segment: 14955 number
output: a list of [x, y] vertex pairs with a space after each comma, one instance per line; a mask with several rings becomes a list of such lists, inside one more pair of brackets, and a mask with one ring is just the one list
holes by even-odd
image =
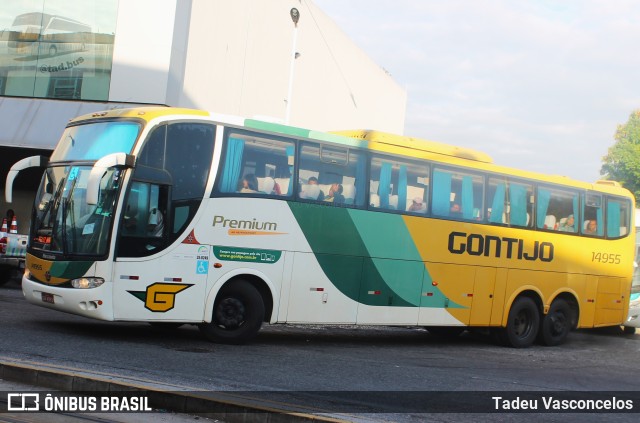
[[621, 264], [621, 255], [619, 254], [608, 253], [598, 252], [592, 252], [592, 262], [597, 262], [611, 264]]

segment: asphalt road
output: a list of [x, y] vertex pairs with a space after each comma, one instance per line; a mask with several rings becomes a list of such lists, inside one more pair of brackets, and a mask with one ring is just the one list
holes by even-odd
[[[318, 402], [320, 408], [376, 420], [407, 421], [513, 421], [511, 414], [453, 416], [448, 414], [423, 415], [419, 406], [386, 399], [399, 397], [396, 391], [459, 393], [459, 401], [470, 402], [468, 391], [489, 391], [514, 395], [525, 391], [556, 392], [601, 391], [604, 397], [616, 391], [640, 392], [640, 334], [624, 335], [618, 328], [575, 332], [571, 334], [567, 343], [558, 347], [535, 346], [527, 349], [514, 349], [497, 346], [486, 335], [469, 333], [450, 340], [435, 339], [423, 330], [414, 328], [344, 327], [265, 326], [255, 341], [245, 346], [218, 345], [206, 341], [194, 326], [185, 326], [176, 330], [167, 330], [140, 323], [114, 323], [94, 321], [53, 311], [26, 303], [17, 284], [13, 283], [0, 288], [1, 359], [68, 369], [135, 382], [149, 382], [168, 390], [212, 391], [238, 391], [244, 394], [280, 391], [280, 400], [307, 400], [316, 403], [318, 393], [326, 392], [328, 403]], [[519, 414], [520, 418], [534, 422], [538, 416], [545, 421], [602, 421], [604, 415], [582, 414]], [[633, 414], [606, 414], [608, 421], [636, 421], [640, 407], [637, 400]], [[492, 401], [481, 395], [476, 401]], [[421, 399], [407, 394], [408, 401]]]

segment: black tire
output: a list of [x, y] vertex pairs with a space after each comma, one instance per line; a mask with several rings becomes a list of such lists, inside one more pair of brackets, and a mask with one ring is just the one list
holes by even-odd
[[573, 311], [566, 301], [558, 298], [552, 302], [548, 312], [542, 319], [538, 337], [541, 344], [548, 346], [554, 346], [559, 345], [566, 341], [568, 335], [572, 328], [573, 316]]
[[426, 328], [431, 335], [437, 338], [448, 339], [457, 337], [467, 329], [465, 327], [455, 326], [428, 326]]
[[508, 315], [507, 325], [504, 329], [500, 337], [499, 337], [505, 345], [517, 348], [523, 348], [531, 346], [536, 340], [540, 325], [540, 314], [536, 304], [530, 297], [519, 297], [513, 303]]
[[635, 327], [627, 326], [623, 326], [623, 333], [627, 335], [632, 335], [636, 333], [636, 329]]
[[228, 344], [242, 344], [255, 337], [261, 327], [265, 313], [264, 302], [260, 293], [252, 284], [244, 280], [236, 280], [221, 290], [216, 299], [213, 310], [212, 322], [200, 324], [199, 328], [206, 338], [214, 342]]

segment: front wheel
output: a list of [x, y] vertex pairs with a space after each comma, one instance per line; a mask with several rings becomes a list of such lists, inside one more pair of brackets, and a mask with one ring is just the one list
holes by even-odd
[[548, 313], [543, 317], [539, 335], [539, 340], [543, 345], [554, 346], [562, 344], [566, 339], [571, 329], [573, 319], [572, 316], [572, 310], [566, 301], [562, 299], [557, 299], [552, 302]]
[[222, 288], [215, 301], [211, 323], [205, 323], [198, 325], [201, 331], [210, 341], [228, 344], [242, 344], [256, 336], [264, 320], [265, 310], [264, 302], [260, 293], [252, 284], [244, 280], [237, 280]]
[[506, 327], [500, 332], [500, 340], [507, 345], [516, 348], [522, 348], [531, 346], [536, 339], [538, 333], [540, 322], [540, 316], [538, 308], [534, 300], [528, 297], [520, 297], [514, 301], [510, 310]]

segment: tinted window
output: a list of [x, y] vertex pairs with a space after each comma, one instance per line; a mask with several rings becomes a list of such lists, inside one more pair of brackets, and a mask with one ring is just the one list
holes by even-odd
[[222, 193], [239, 193], [249, 195], [276, 195], [282, 197], [291, 196], [293, 188], [293, 177], [295, 158], [295, 144], [291, 141], [278, 138], [270, 138], [263, 134], [243, 133], [231, 133], [226, 139], [221, 172], [218, 185], [218, 191]]
[[570, 190], [556, 187], [543, 187], [538, 188], [536, 211], [536, 224], [538, 229], [568, 232], [573, 233], [578, 232], [579, 212], [579, 197], [578, 193]]
[[482, 220], [484, 179], [481, 175], [476, 175], [459, 170], [435, 168], [433, 175], [432, 190], [433, 194], [432, 205], [432, 212], [434, 216], [446, 217], [455, 219], [474, 220]]
[[396, 210], [419, 214], [425, 214], [427, 210], [429, 179], [429, 166], [423, 162], [406, 160], [381, 156], [372, 156], [370, 166], [369, 203], [370, 209]]
[[304, 200], [317, 201], [339, 205], [350, 205], [363, 206], [365, 200], [366, 178], [366, 157], [362, 152], [343, 147], [329, 146], [312, 143], [304, 143], [301, 150], [299, 178], [300, 190], [297, 197]]

